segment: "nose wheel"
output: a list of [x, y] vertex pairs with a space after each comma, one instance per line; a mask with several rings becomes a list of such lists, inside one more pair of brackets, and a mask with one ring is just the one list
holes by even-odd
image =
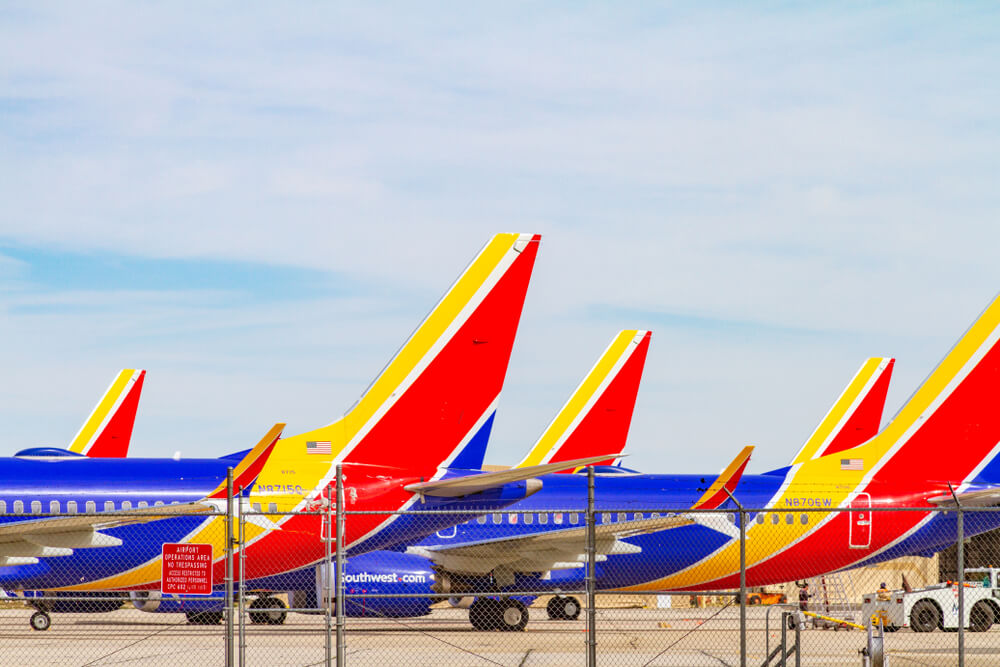
[[51, 624], [51, 619], [48, 613], [41, 611], [37, 611], [30, 617], [29, 622], [33, 630], [38, 631], [44, 631], [48, 630]]
[[509, 631], [521, 631], [526, 627], [529, 617], [527, 608], [518, 600], [510, 599], [478, 598], [471, 606], [469, 610], [470, 621], [477, 630], [490, 631], [494, 630]]

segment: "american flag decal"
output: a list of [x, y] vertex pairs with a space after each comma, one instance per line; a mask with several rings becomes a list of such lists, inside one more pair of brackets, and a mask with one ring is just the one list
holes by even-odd
[[331, 441], [306, 441], [306, 454], [331, 454]]
[[840, 466], [840, 470], [851, 471], [859, 471], [863, 470], [863, 459], [841, 459]]

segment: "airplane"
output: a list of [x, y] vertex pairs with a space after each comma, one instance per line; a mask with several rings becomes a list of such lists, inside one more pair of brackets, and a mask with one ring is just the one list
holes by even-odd
[[[478, 629], [522, 629], [528, 618], [524, 607], [534, 596], [511, 594], [499, 599], [462, 597], [462, 593], [494, 590], [498, 580], [497, 557], [510, 569], [520, 556], [520, 545], [499, 545], [497, 535], [538, 535], [543, 520], [552, 528], [561, 519], [583, 523], [577, 514], [557, 510], [580, 506], [578, 497], [547, 498], [551, 488], [559, 488], [558, 474], [543, 478], [544, 488], [536, 498], [545, 500], [545, 510], [526, 514], [492, 514], [492, 524], [484, 517], [441, 531], [401, 552], [385, 550], [375, 551], [348, 559], [344, 575], [347, 593], [375, 596], [345, 599], [345, 613], [350, 616], [418, 616], [428, 614], [434, 600], [428, 593], [456, 592], [452, 605], [470, 607], [470, 619]], [[649, 332], [622, 331], [546, 429], [520, 465], [606, 451], [623, 452], [649, 338]], [[865, 362], [820, 423], [796, 457], [846, 447], [874, 436], [878, 431], [893, 364], [892, 359], [874, 358]], [[315, 608], [324, 600], [327, 575], [322, 565], [313, 572], [295, 572], [268, 582], [277, 589], [284, 583], [295, 608]], [[693, 509], [709, 509], [721, 506], [742, 476], [753, 448], [747, 446], [711, 484], [699, 477], [701, 495], [689, 506]], [[516, 581], [518, 590], [570, 590], [581, 587], [580, 553], [565, 553], [561, 569], [572, 569], [577, 580], [550, 575], [547, 581]], [[448, 544], [474, 544], [472, 557], [466, 549], [459, 557], [465, 567], [483, 554], [489, 567], [476, 572], [459, 569], [432, 551], [437, 547], [448, 553]], [[650, 515], [649, 519], [628, 522], [630, 526], [602, 526], [602, 530], [632, 535], [674, 525], [677, 520]], [[551, 619], [574, 619], [581, 610], [580, 601], [571, 596], [559, 595], [550, 600], [547, 610]], [[616, 475], [638, 480], [647, 477], [622, 467], [594, 467], [601, 477]], [[177, 611], [183, 603], [159, 600], [135, 605], [147, 611]], [[284, 613], [251, 612], [251, 620], [258, 623], [283, 623]], [[632, 541], [624, 538], [609, 546], [605, 538], [600, 559], [617, 560], [616, 546]], [[561, 539], [577, 551], [582, 550], [581, 527]], [[617, 352], [629, 338], [637, 349], [627, 358]], [[510, 510], [539, 510], [538, 505], [522, 500]], [[620, 585], [621, 581], [605, 578], [598, 581], [601, 588]], [[512, 569], [535, 568], [538, 563], [528, 558]], [[703, 514], [694, 516], [712, 527]], [[649, 550], [649, 558], [655, 560], [659, 555]], [[383, 598], [378, 595], [398, 595], [407, 597]]]
[[[467, 467], [498, 471], [565, 462], [604, 453], [608, 458], [590, 464], [601, 469], [613, 463], [623, 452], [652, 332], [635, 329], [619, 331], [525, 458], [512, 468], [482, 465], [486, 452], [487, 438], [472, 443], [455, 458]], [[250, 618], [253, 623], [282, 624], [287, 616], [284, 603], [271, 594], [275, 591], [286, 591], [295, 609], [317, 609], [327, 593], [316, 589], [328, 581], [325, 562], [310, 568], [274, 577], [246, 582], [246, 590], [257, 596], [250, 605]], [[347, 579], [371, 577], [372, 569], [381, 572], [377, 577], [384, 580], [401, 576], [402, 580], [429, 583], [434, 578], [425, 559], [395, 551], [378, 550], [348, 557], [345, 572]], [[186, 613], [197, 622], [204, 614], [218, 609], [223, 602], [221, 594], [212, 599], [187, 596], [164, 596], [154, 593], [142, 592], [131, 596], [136, 609], [153, 613]], [[375, 604], [383, 615], [405, 616], [427, 614], [409, 612], [415, 606], [405, 599], [387, 600]], [[348, 604], [346, 613], [351, 616], [357, 611], [364, 615], [367, 609]], [[428, 602], [416, 606], [418, 611], [430, 606]], [[260, 504], [251, 507], [260, 512]]]
[[[991, 406], [1000, 396], [1000, 297], [994, 300], [886, 427], [862, 442], [854, 444], [872, 425], [855, 412], [862, 430], [845, 434], [847, 446], [831, 446], [819, 429], [793, 465], [757, 475], [742, 475], [730, 492], [748, 510], [746, 538], [747, 586], [764, 586], [880, 562], [904, 555], [929, 555], [955, 542], [955, 514], [936, 511], [960, 501], [967, 509], [1000, 503], [1000, 416]], [[691, 511], [708, 492], [705, 477], [690, 475], [598, 475], [596, 480], [597, 534], [597, 586], [602, 590], [665, 592], [730, 589], [740, 586], [739, 531], [735, 502], [728, 498], [716, 507], [720, 512], [710, 518]], [[557, 509], [584, 508], [587, 481], [577, 474], [543, 477], [543, 491], [500, 512], [458, 525], [454, 538], [429, 537], [406, 551], [433, 561], [434, 592], [461, 594], [493, 590], [501, 599], [480, 598], [470, 609], [470, 619], [477, 628], [518, 629], [527, 619], [514, 600], [502, 596], [518, 591], [569, 590], [582, 588], [583, 528], [556, 524]], [[983, 513], [965, 519], [966, 536], [1000, 527], [1000, 515]], [[640, 534], [651, 519], [673, 517], [673, 525]], [[534, 512], [513, 525], [514, 510]]]
[[[303, 511], [248, 523], [245, 549], [248, 578], [264, 577], [313, 564], [323, 559], [322, 508], [330, 499], [337, 464], [343, 465], [348, 509], [374, 512], [348, 518], [344, 545], [350, 550], [386, 548], [444, 528], [475, 513], [507, 505], [539, 490], [536, 476], [571, 465], [585, 465], [591, 461], [573, 461], [470, 476], [452, 473], [457, 455], [487, 437], [503, 381], [540, 237], [528, 234], [499, 234], [492, 238], [345, 416], [326, 427], [281, 439], [282, 425], [275, 425], [253, 449], [214, 459], [98, 459], [53, 452], [0, 459], [0, 556], [0, 589], [56, 592], [158, 590], [163, 542], [211, 543], [214, 581], [221, 581], [225, 569], [223, 520], [218, 510], [220, 498], [225, 498], [227, 469], [234, 468], [234, 487], [246, 504], [263, 503], [272, 512]], [[43, 608], [30, 619], [34, 629], [47, 629], [51, 621]], [[391, 513], [405, 509], [420, 513], [419, 520]]]

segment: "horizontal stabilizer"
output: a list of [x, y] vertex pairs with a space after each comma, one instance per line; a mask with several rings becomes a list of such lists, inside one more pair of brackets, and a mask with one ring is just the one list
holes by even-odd
[[[958, 493], [954, 496], [950, 493], [928, 498], [928, 502], [943, 507], [955, 507], [959, 505], [966, 508], [985, 507], [1000, 505], [1000, 488], [991, 488], [971, 491], [967, 491]], [[956, 505], [955, 496], [958, 500], [958, 505]]]
[[[569, 468], [575, 468], [606, 460], [614, 455], [604, 454], [588, 457], [555, 463], [456, 477], [407, 485], [405, 490], [427, 496], [448, 497], [464, 496], [499, 487], [509, 483], [526, 480], [541, 475], [553, 473]], [[540, 483], [534, 491], [541, 489]]]

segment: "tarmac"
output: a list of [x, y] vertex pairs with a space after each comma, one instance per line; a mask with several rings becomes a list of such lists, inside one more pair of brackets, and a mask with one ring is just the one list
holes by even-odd
[[[436, 610], [428, 617], [401, 619], [346, 619], [346, 665], [382, 667], [395, 666], [501, 665], [515, 667], [585, 664], [587, 637], [584, 616], [575, 621], [549, 621], [542, 609], [532, 609], [528, 629], [519, 633], [477, 632], [468, 624], [466, 611], [455, 609]], [[22, 665], [169, 665], [225, 665], [225, 625], [207, 626], [188, 625], [180, 614], [147, 614], [130, 608], [104, 614], [54, 614], [50, 630], [39, 633], [28, 628], [28, 609], [0, 609], [0, 663]], [[598, 609], [597, 634], [598, 664], [642, 667], [739, 665], [739, 609]], [[245, 664], [271, 667], [321, 665], [326, 664], [326, 617], [291, 614], [282, 626], [245, 625]], [[938, 665], [951, 667], [957, 664], [957, 634], [938, 632], [920, 634], [905, 630], [885, 636], [892, 667]], [[809, 629], [801, 631], [801, 665], [862, 665], [859, 650], [867, 643], [865, 631]], [[760, 665], [781, 641], [780, 610], [775, 608], [748, 607], [748, 665]], [[966, 666], [1000, 666], [1000, 625], [985, 633], [966, 633]]]

